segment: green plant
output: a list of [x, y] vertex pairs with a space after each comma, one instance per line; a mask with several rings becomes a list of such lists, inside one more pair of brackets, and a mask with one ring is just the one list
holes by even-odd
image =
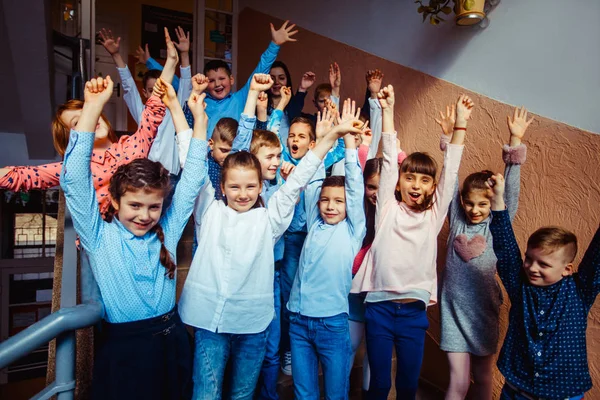
[[423, 0], [415, 0], [415, 4], [419, 4], [418, 12], [423, 15], [423, 23], [429, 16], [429, 20], [432, 25], [437, 25], [441, 22], [446, 20], [440, 16], [442, 14], [449, 15], [453, 9], [449, 4], [454, 2], [454, 0], [429, 0], [427, 5], [425, 5]]

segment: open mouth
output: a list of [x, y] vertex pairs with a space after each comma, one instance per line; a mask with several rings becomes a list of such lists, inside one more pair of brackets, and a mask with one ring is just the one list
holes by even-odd
[[410, 198], [413, 202], [417, 202], [421, 197], [421, 194], [413, 192], [409, 192], [409, 196]]
[[220, 88], [215, 88], [214, 90], [216, 94], [221, 94], [224, 90], [224, 88], [222, 87], [218, 87]]
[[291, 151], [294, 153], [298, 152], [299, 148], [298, 145], [294, 144], [291, 147]]

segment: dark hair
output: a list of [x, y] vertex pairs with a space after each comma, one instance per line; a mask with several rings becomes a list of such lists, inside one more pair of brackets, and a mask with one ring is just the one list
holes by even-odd
[[217, 123], [213, 131], [212, 138], [214, 140], [218, 140], [227, 143], [231, 146], [237, 134], [238, 125], [239, 125], [238, 121], [232, 118], [226, 117], [222, 117]]
[[320, 94], [324, 92], [331, 94], [332, 92], [332, 88], [331, 84], [327, 83], [323, 83], [318, 85], [315, 89], [314, 95], [314, 99], [315, 103], [317, 101]]
[[[366, 221], [366, 233], [362, 247], [372, 244], [375, 236], [375, 221], [376, 207], [365, 196], [364, 201], [364, 206]], [[363, 173], [363, 177], [365, 186], [371, 177], [382, 174], [381, 173], [383, 162], [383, 158], [375, 158], [367, 160]]]
[[540, 249], [547, 254], [552, 253], [566, 246], [566, 253], [570, 263], [574, 260], [577, 253], [577, 238], [573, 233], [563, 228], [554, 226], [540, 228], [529, 237], [527, 244], [528, 248]]
[[222, 68], [226, 71], [227, 75], [231, 76], [232, 74], [231, 68], [227, 62], [220, 60], [211, 60], [206, 63], [204, 67], [203, 74], [206, 75], [210, 71], [217, 71]]
[[149, 79], [158, 79], [161, 75], [161, 71], [156, 69], [152, 69], [145, 72], [142, 79], [143, 85], [143, 89], [146, 89], [146, 86]]
[[[407, 157], [401, 164], [399, 178], [404, 173], [418, 173], [432, 177], [435, 183], [437, 183], [436, 177], [437, 175], [437, 162], [426, 153], [420, 152], [414, 152]], [[430, 195], [424, 195], [424, 199], [423, 203], [414, 207], [415, 210], [420, 211], [424, 211], [430, 209], [433, 205], [433, 198], [435, 191], [434, 187], [434, 192]], [[400, 190], [396, 190], [395, 195], [397, 200], [402, 201]]]
[[486, 170], [481, 171], [473, 173], [469, 175], [465, 178], [461, 192], [461, 197], [464, 199], [471, 192], [476, 190], [487, 191], [488, 187], [487, 188], [486, 182], [493, 176], [493, 172]]
[[[281, 68], [283, 69], [286, 76], [287, 82], [287, 86], [291, 88], [292, 88], [292, 97], [293, 95], [293, 88], [292, 79], [290, 73], [286, 64], [281, 61], [278, 60], [274, 62], [273, 63], [269, 71], [269, 74], [272, 69], [277, 68]], [[268, 103], [269, 107], [273, 107], [273, 103], [271, 89], [267, 91], [268, 101]]]
[[303, 116], [298, 116], [300, 117], [295, 117], [291, 122], [289, 126], [290, 126], [291, 129], [291, 126], [297, 123], [307, 124], [310, 128], [309, 132], [309, 136], [311, 141], [316, 141], [315, 125], [313, 121], [312, 120], [308, 118]]
[[343, 176], [335, 175], [331, 175], [323, 180], [323, 182], [321, 188], [322, 189], [326, 187], [345, 187], [345, 177]]
[[[259, 183], [262, 183], [261, 165], [258, 159], [252, 154], [246, 151], [238, 151], [240, 152], [231, 153], [226, 157], [223, 163], [221, 175], [221, 184], [225, 186], [228, 169], [239, 168], [253, 169], [257, 172]], [[256, 203], [251, 207], [254, 208], [263, 207], [264, 205], [261, 196], [259, 196]], [[226, 196], [224, 202], [227, 203]]]
[[[149, 190], [157, 190], [162, 192], [163, 197], [166, 197], [171, 189], [169, 173], [159, 162], [155, 162], [145, 158], [138, 158], [127, 164], [119, 166], [109, 182], [109, 192], [112, 198], [118, 203], [121, 198], [127, 191]], [[160, 262], [167, 270], [166, 274], [173, 280], [176, 265], [164, 244], [164, 233], [160, 224], [156, 224], [151, 231], [155, 233], [160, 241], [161, 245], [160, 256]], [[107, 221], [111, 222], [116, 210], [111, 205], [107, 214]]]

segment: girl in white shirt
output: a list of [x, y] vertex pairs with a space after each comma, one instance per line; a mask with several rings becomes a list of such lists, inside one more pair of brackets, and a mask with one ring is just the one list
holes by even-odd
[[213, 185], [205, 183], [197, 200], [194, 213], [198, 246], [179, 303], [181, 320], [195, 328], [194, 381], [194, 399], [221, 399], [225, 368], [229, 359], [231, 366], [231, 376], [229, 380], [229, 396], [238, 399], [252, 399], [265, 352], [267, 328], [274, 317], [273, 270], [273, 246], [290, 225], [295, 205], [301, 191], [305, 187], [336, 140], [347, 133], [359, 134], [360, 121], [350, 120], [331, 129], [303, 159], [279, 190], [273, 194], [265, 208], [260, 196], [262, 188], [261, 166], [256, 156], [244, 151], [232, 154], [225, 159], [222, 170], [221, 187], [225, 200], [215, 200]]

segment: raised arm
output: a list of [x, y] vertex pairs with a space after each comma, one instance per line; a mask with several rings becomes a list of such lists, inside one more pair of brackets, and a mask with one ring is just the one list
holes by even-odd
[[172, 117], [174, 126], [177, 133], [183, 132], [190, 129], [178, 99], [178, 96], [171, 84], [159, 78], [154, 85], [153, 94], [154, 95], [162, 99], [163, 103], [166, 105], [170, 112]]
[[304, 201], [306, 216], [307, 229], [310, 231], [311, 227], [320, 220], [319, 199], [323, 181], [326, 177], [325, 165], [321, 162], [316, 172], [310, 180], [304, 194]]
[[300, 84], [297, 91], [293, 96], [287, 108], [287, 115], [290, 121], [297, 117], [301, 116], [304, 105], [305, 100], [308, 89], [313, 85], [316, 80], [316, 77], [314, 73], [310, 71], [303, 73]]
[[383, 155], [382, 168], [380, 176], [380, 183], [377, 196], [376, 219], [378, 219], [380, 210], [382, 210], [385, 203], [395, 200], [395, 190], [398, 180], [399, 175], [397, 161], [396, 134], [394, 126], [394, 106], [395, 100], [393, 86], [389, 85], [378, 92], [378, 98], [382, 111], [382, 139], [381, 137]]
[[341, 71], [337, 62], [333, 62], [335, 63], [330, 64], [329, 71], [329, 81], [331, 85], [332, 89], [331, 97], [335, 97], [340, 98], [341, 78]]
[[592, 307], [596, 298], [600, 292], [600, 225], [587, 249], [587, 250], [579, 267], [577, 276], [580, 284], [579, 286], [588, 309]]
[[354, 135], [346, 134], [344, 140], [346, 149], [345, 160], [345, 184], [346, 206], [346, 218], [351, 228], [354, 239], [357, 246], [356, 250], [358, 251], [366, 233], [366, 219], [364, 209], [364, 184], [362, 171], [358, 162], [358, 156], [356, 146], [356, 141]]
[[[435, 119], [436, 123], [442, 128], [442, 134], [440, 138], [440, 148], [444, 153], [452, 138], [454, 128], [456, 120], [456, 104], [446, 105], [446, 112], [440, 111], [440, 118]], [[448, 217], [450, 224], [454, 224], [455, 218], [459, 218], [462, 214], [461, 200], [459, 190], [459, 185], [458, 180], [455, 184], [448, 212]]]
[[366, 77], [367, 85], [367, 89], [370, 94], [370, 97], [368, 101], [370, 114], [369, 114], [372, 136], [367, 159], [375, 158], [377, 154], [382, 132], [382, 110], [378, 100], [377, 95], [380, 91], [384, 75], [380, 70], [376, 69], [367, 71]]
[[508, 125], [511, 135], [509, 145], [505, 145], [503, 149], [503, 159], [505, 163], [505, 178], [506, 182], [505, 197], [506, 206], [510, 215], [511, 221], [515, 218], [517, 211], [520, 192], [520, 169], [526, 158], [526, 146], [522, 143], [522, 139], [528, 127], [534, 119], [527, 120], [527, 110], [523, 107], [521, 108], [515, 108], [512, 120], [509, 115], [507, 118]]
[[45, 164], [37, 166], [12, 166], [0, 169], [0, 189], [4, 189], [14, 191], [27, 191], [37, 189], [41, 190], [51, 188], [59, 185], [60, 174], [63, 162], [56, 162], [58, 163]]
[[65, 153], [64, 165], [61, 176], [61, 186], [64, 191], [67, 205], [72, 215], [75, 228], [80, 238], [82, 245], [88, 250], [95, 250], [99, 244], [104, 222], [100, 215], [95, 189], [92, 180], [90, 164], [95, 137], [95, 130], [97, 122], [100, 117], [103, 107], [112, 95], [113, 83], [109, 75], [105, 79], [97, 78], [87, 82], [84, 91], [84, 104], [81, 115], [77, 124], [78, 131], [71, 130], [68, 147]]

